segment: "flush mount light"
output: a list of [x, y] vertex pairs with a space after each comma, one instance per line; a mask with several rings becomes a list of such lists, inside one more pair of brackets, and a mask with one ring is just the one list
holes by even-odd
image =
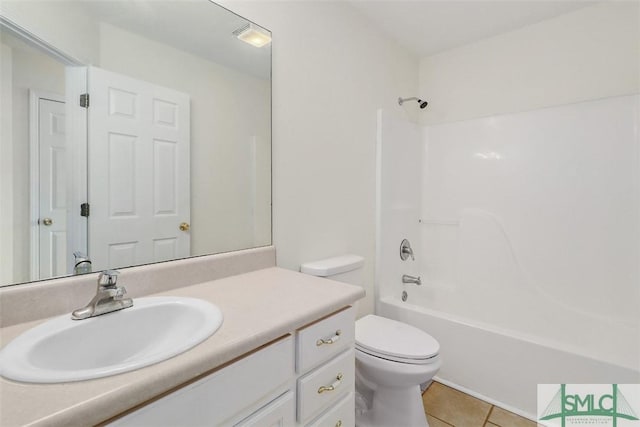
[[271, 37], [268, 31], [252, 23], [249, 23], [242, 27], [237, 29], [232, 33], [239, 39], [253, 46], [258, 47], [262, 47], [269, 44], [271, 41]]

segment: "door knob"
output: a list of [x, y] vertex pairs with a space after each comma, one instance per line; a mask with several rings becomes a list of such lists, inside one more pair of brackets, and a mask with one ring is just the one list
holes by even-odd
[[46, 226], [51, 226], [53, 224], [53, 220], [50, 218], [45, 218], [42, 220], [42, 224]]
[[184, 222], [179, 225], [179, 229], [182, 231], [189, 231], [190, 227], [190, 225], [188, 223]]

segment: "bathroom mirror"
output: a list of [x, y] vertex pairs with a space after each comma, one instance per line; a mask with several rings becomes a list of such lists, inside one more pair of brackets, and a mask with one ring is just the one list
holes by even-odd
[[0, 110], [0, 286], [69, 275], [263, 246], [271, 244], [271, 48], [269, 31], [209, 1], [109, 0], [40, 1], [4, 0], [0, 4]]

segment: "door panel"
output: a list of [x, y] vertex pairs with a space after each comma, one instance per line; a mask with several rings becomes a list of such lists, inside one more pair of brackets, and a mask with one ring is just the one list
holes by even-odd
[[186, 94], [90, 66], [88, 80], [90, 97], [89, 116], [89, 197], [91, 208], [89, 220], [89, 253], [95, 269], [115, 268], [190, 256], [190, 230], [180, 230], [180, 223], [190, 223], [190, 186], [189, 182], [190, 146], [190, 99]]

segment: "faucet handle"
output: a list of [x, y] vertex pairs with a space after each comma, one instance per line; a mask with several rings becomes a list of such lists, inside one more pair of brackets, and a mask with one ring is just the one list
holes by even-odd
[[403, 239], [401, 243], [400, 250], [400, 259], [404, 261], [411, 257], [412, 260], [415, 261], [415, 258], [410, 243], [407, 239]]
[[104, 270], [99, 274], [98, 281], [98, 285], [102, 287], [111, 287], [115, 286], [117, 281], [117, 276], [121, 273], [116, 270]]

